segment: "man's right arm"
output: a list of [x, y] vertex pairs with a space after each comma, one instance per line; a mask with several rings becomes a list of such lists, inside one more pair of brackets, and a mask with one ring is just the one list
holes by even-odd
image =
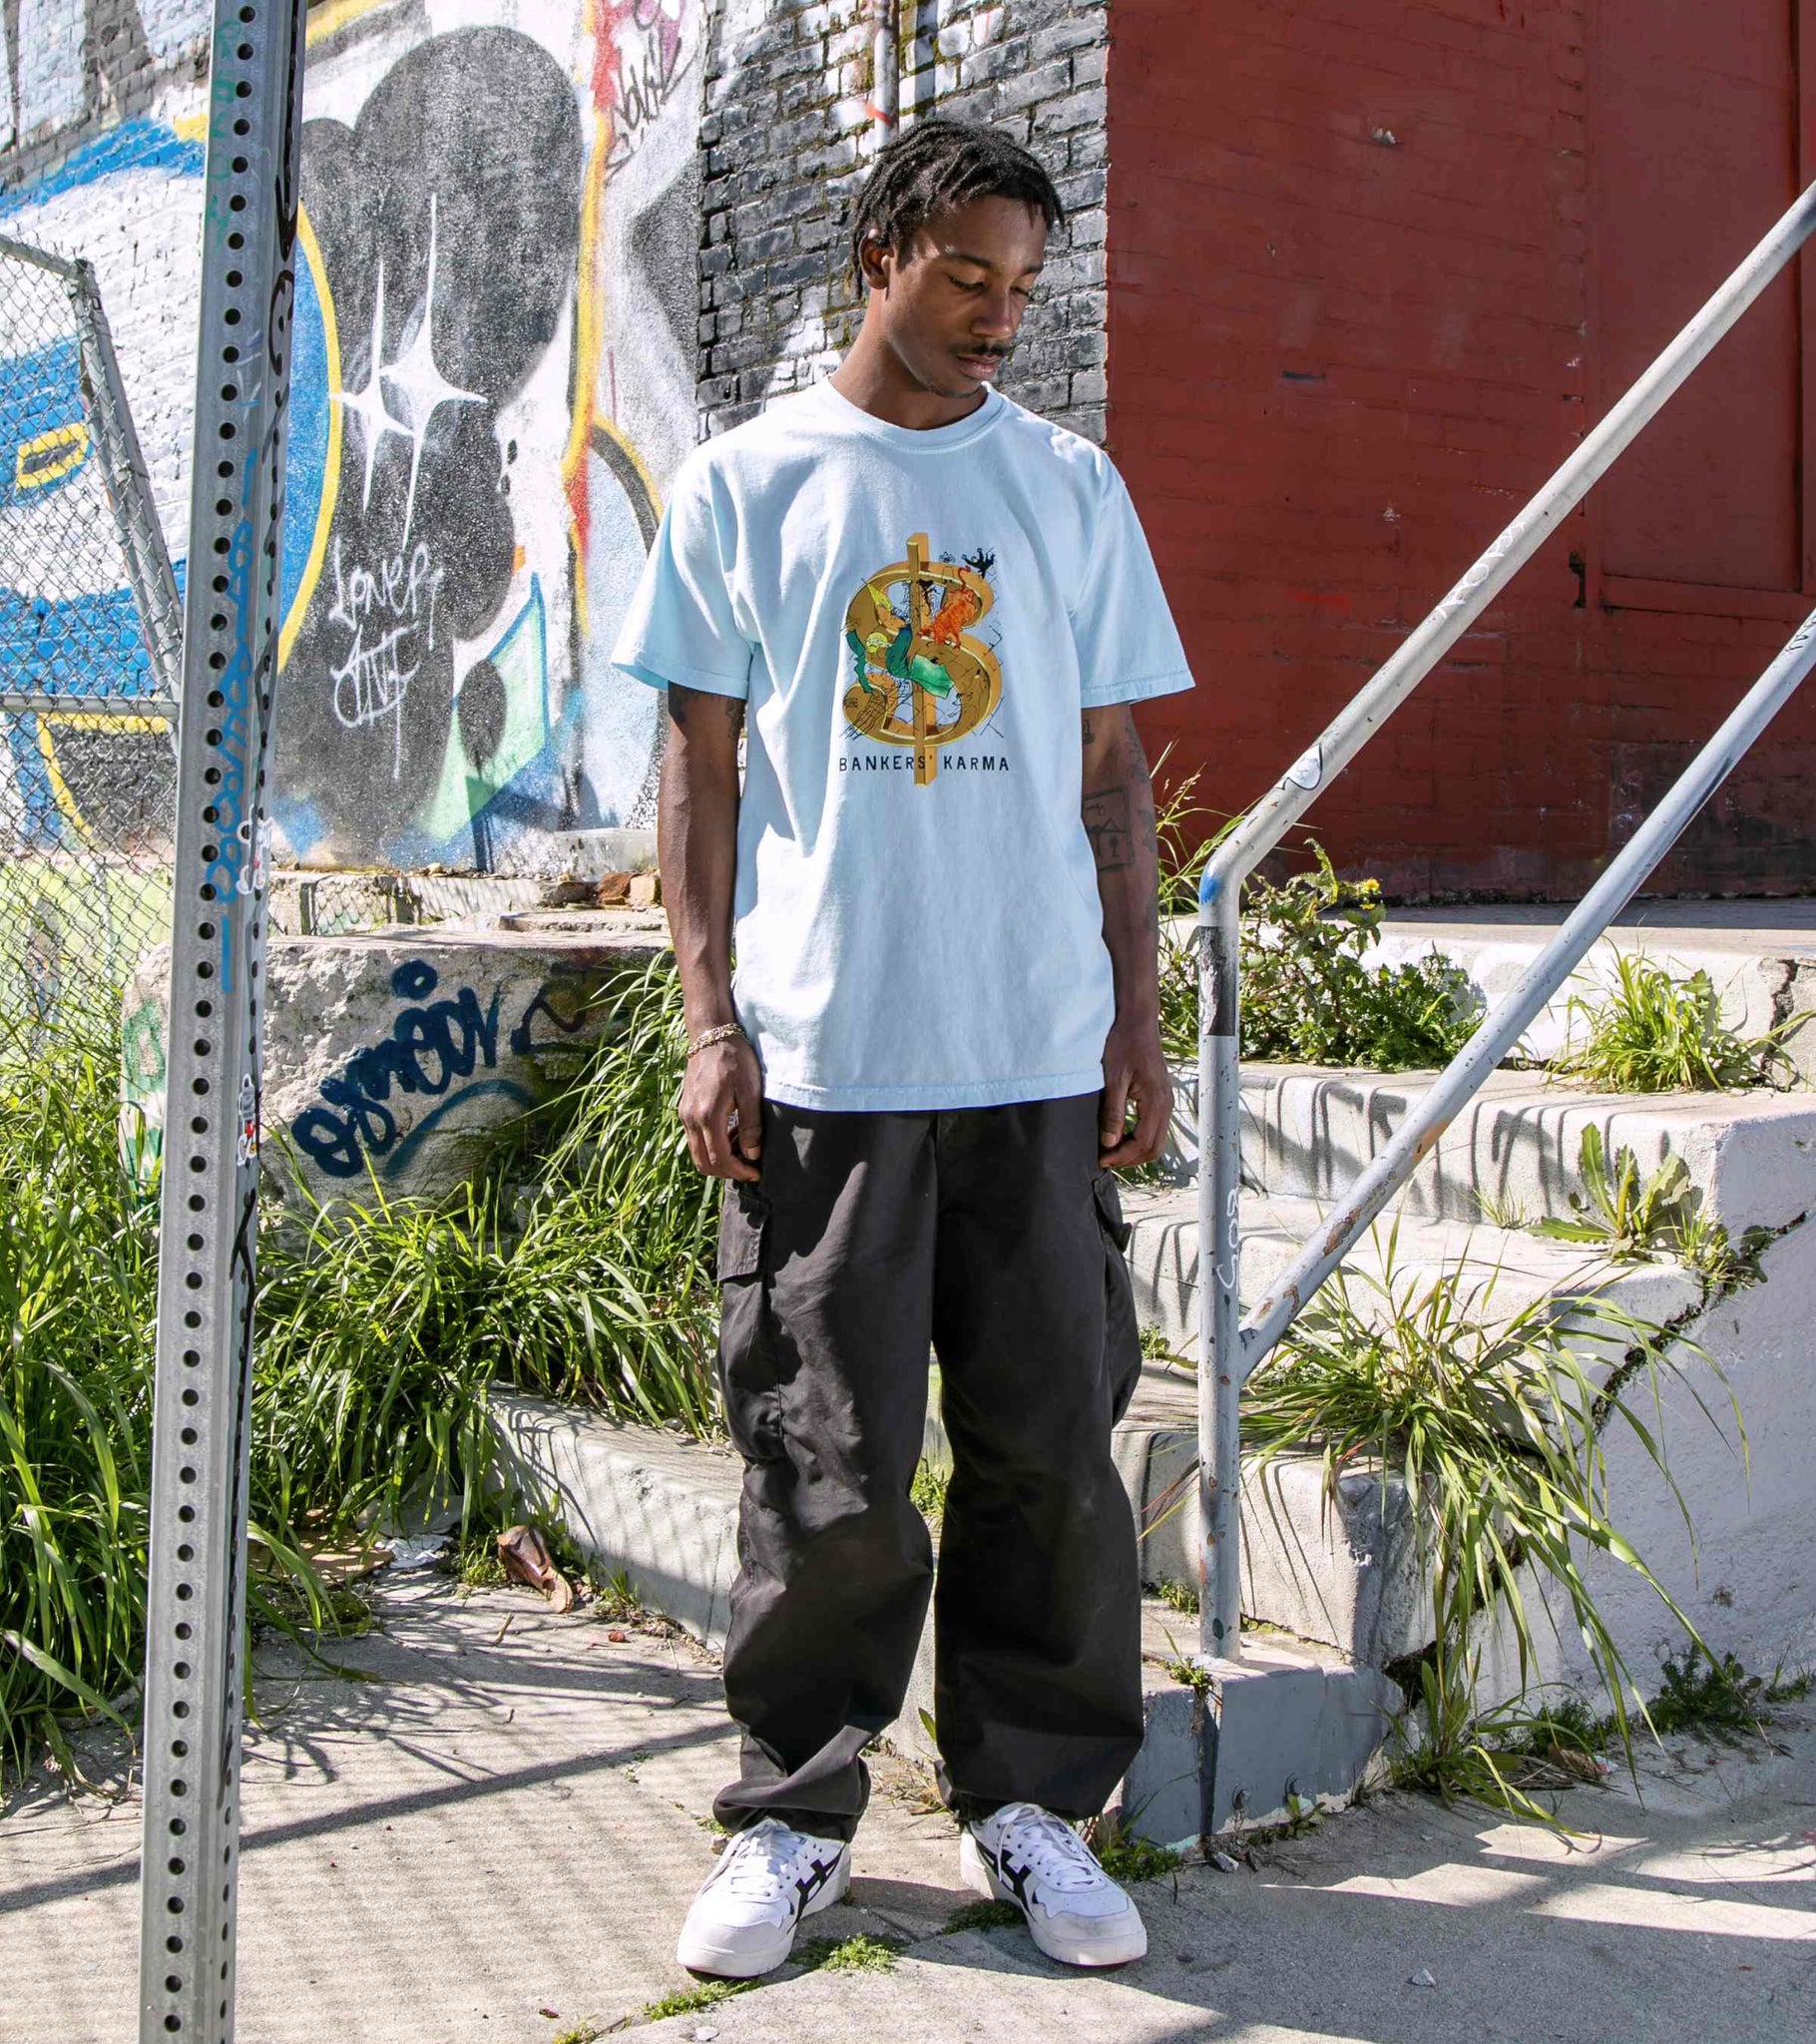
[[[736, 1020], [731, 997], [731, 937], [739, 793], [737, 750], [744, 709], [741, 700], [670, 684], [666, 696], [668, 728], [659, 804], [659, 861], [690, 1039]], [[761, 1073], [750, 1044], [738, 1035], [702, 1050], [687, 1061], [679, 1108], [693, 1162], [704, 1174], [755, 1182], [761, 1143]]]

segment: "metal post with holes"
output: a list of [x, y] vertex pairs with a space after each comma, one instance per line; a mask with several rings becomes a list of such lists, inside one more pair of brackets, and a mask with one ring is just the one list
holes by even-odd
[[213, 38], [181, 727], [154, 1430], [145, 1727], [140, 2037], [143, 2044], [174, 2037], [223, 2044], [233, 2036], [236, 1857], [246, 1547], [247, 1436], [257, 1192], [260, 963], [263, 937], [262, 802], [276, 664], [305, 0], [217, 0]]

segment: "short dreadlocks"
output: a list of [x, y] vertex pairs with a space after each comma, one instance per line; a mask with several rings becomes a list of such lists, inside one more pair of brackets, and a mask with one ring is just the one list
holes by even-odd
[[1064, 220], [1064, 209], [1049, 173], [1027, 149], [988, 128], [938, 116], [916, 122], [884, 146], [857, 199], [850, 244], [852, 267], [859, 284], [863, 283], [861, 251], [871, 241], [903, 254], [919, 231], [931, 218], [982, 198], [1001, 197], [1022, 201], [1042, 214], [1050, 230]]

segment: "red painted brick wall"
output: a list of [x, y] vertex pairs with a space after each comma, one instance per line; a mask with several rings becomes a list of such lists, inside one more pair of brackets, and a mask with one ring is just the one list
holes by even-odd
[[[1199, 689], [1142, 713], [1151, 746], [1177, 740], [1176, 761], [1203, 766], [1200, 795], [1220, 811], [1246, 806], [1280, 773], [1568, 451], [1641, 335], [1648, 355], [1742, 252], [1724, 215], [1699, 283], [1676, 272], [1609, 337], [1594, 292], [1596, 0], [1251, 0], [1239, 9], [1186, 0], [1117, 0], [1110, 74], [1110, 448], [1134, 490], [1192, 657]], [[1612, 609], [1603, 598], [1601, 509], [1575, 516], [1311, 813], [1310, 823], [1340, 861], [1411, 897], [1576, 895], [1787, 635], [1787, 624], [1699, 610]], [[1764, 893], [1816, 886], [1816, 700], [1791, 708], [1651, 884], [1657, 892]], [[1720, 11], [1671, 6], [1672, 32], [1643, 55], [1679, 80], [1722, 58]], [[1698, 234], [1694, 179], [1658, 213], [1656, 233], [1676, 244]], [[1784, 187], [1757, 218], [1759, 232], [1793, 189], [1795, 148], [1788, 145]], [[1652, 144], [1622, 134], [1622, 177]]]

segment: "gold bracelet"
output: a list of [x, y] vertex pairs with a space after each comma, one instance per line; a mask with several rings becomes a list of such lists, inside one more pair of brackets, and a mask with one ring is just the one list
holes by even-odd
[[717, 1044], [735, 1039], [748, 1041], [746, 1034], [739, 1023], [733, 1022], [708, 1029], [687, 1043], [685, 1055], [688, 1060], [698, 1053]]

